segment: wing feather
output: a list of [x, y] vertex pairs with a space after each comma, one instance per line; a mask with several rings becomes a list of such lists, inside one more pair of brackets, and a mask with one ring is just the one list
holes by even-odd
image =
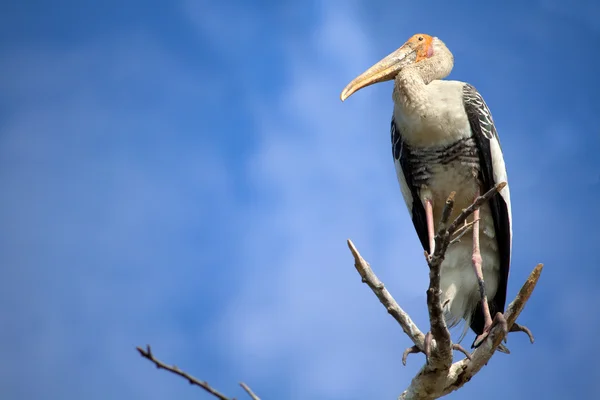
[[410, 150], [404, 143], [401, 133], [392, 116], [391, 129], [392, 153], [397, 175], [401, 190], [412, 220], [415, 229], [424, 250], [430, 252], [429, 244], [426, 217], [424, 208], [419, 195], [420, 188], [414, 182], [412, 178], [413, 174], [411, 172], [414, 167], [410, 161]]
[[[463, 99], [471, 130], [478, 147], [480, 162], [480, 178], [483, 184], [483, 192], [487, 191], [500, 182], [507, 181], [507, 175], [498, 135], [489, 109], [482, 97], [473, 86], [466, 84], [463, 88]], [[490, 208], [492, 213], [500, 260], [500, 273], [497, 292], [494, 298], [489, 300], [492, 316], [497, 312], [504, 312], [511, 255], [512, 241], [512, 230], [510, 192], [508, 185], [498, 194], [490, 200]], [[479, 305], [472, 319], [471, 328], [478, 333], [483, 332], [483, 314]]]

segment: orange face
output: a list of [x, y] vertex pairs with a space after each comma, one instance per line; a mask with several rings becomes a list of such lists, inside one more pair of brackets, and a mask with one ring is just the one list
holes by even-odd
[[343, 101], [357, 91], [369, 85], [394, 79], [398, 74], [400, 70], [408, 65], [430, 58], [434, 55], [434, 42], [435, 38], [426, 34], [416, 34], [409, 39], [404, 45], [384, 58], [357, 77], [345, 87], [340, 96], [341, 100]]
[[433, 54], [433, 37], [429, 35], [425, 34], [416, 34], [407, 41], [405, 45], [408, 45], [412, 48], [417, 51], [417, 57], [415, 61], [416, 63], [424, 59], [431, 57]]

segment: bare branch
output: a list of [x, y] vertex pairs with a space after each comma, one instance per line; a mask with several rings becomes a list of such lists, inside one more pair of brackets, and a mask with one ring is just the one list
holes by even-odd
[[[448, 198], [444, 207], [436, 236], [433, 254], [425, 254], [430, 271], [430, 283], [427, 292], [427, 302], [431, 328], [430, 333], [424, 335], [395, 301], [364, 259], [360, 255], [349, 239], [348, 243], [355, 259], [355, 266], [362, 278], [369, 286], [388, 310], [400, 324], [415, 346], [409, 347], [402, 356], [402, 361], [405, 365], [407, 356], [412, 353], [425, 352], [428, 357], [427, 362], [413, 379], [410, 385], [400, 396], [400, 400], [432, 400], [443, 396], [461, 387], [473, 377], [490, 359], [506, 335], [507, 331], [522, 331], [528, 334], [533, 343], [533, 337], [527, 328], [514, 323], [523, 309], [539, 279], [543, 266], [540, 264], [535, 268], [515, 299], [508, 307], [504, 315], [498, 314], [496, 318], [500, 322], [495, 324], [483, 343], [471, 354], [459, 345], [453, 344], [443, 316], [441, 301], [440, 278], [441, 265], [449, 245], [459, 239], [473, 225], [465, 221], [476, 210], [506, 186], [503, 181], [478, 198], [460, 213], [448, 227], [448, 221], [454, 205], [454, 191]], [[466, 358], [452, 364], [452, 350], [462, 351]]]
[[399, 323], [406, 335], [412, 340], [416, 347], [422, 350], [424, 349], [424, 334], [418, 328], [409, 316], [399, 305], [372, 270], [370, 266], [360, 254], [352, 242], [349, 238], [347, 242], [355, 261], [355, 267], [360, 275], [363, 282], [367, 284], [380, 301], [385, 307], [389, 314], [393, 316], [395, 320]]
[[[159, 369], [163, 369], [181, 377], [187, 380], [192, 385], [196, 385], [220, 400], [235, 400], [228, 397], [216, 390], [205, 381], [202, 381], [186, 373], [175, 366], [170, 366], [155, 358], [151, 350], [150, 345], [147, 345], [146, 350], [140, 347], [136, 347], [140, 355], [150, 361]], [[245, 383], [240, 383], [240, 384], [253, 400], [260, 400]]]
[[449, 246], [453, 245], [452, 244], [460, 242], [460, 239], [468, 232], [469, 232], [472, 227], [475, 223], [479, 221], [479, 218], [468, 223], [465, 220], [465, 223], [459, 228], [454, 232], [454, 238], [450, 241]]
[[[516, 323], [517, 319], [531, 295], [539, 279], [543, 265], [536, 266], [514, 300], [509, 305], [504, 315], [499, 313], [495, 316], [499, 322], [494, 325], [487, 337], [473, 353], [469, 354], [462, 346], [452, 343], [450, 334], [445, 322], [441, 300], [440, 280], [441, 266], [449, 246], [457, 241], [474, 225], [466, 222], [470, 215], [505, 186], [504, 181], [476, 199], [473, 204], [466, 208], [448, 225], [448, 220], [452, 214], [454, 203], [454, 191], [447, 199], [436, 234], [433, 254], [425, 254], [430, 271], [430, 281], [427, 293], [427, 302], [431, 329], [425, 336], [405, 311], [401, 308], [358, 251], [350, 239], [348, 244], [355, 261], [355, 267], [362, 279], [370, 288], [387, 310], [391, 314], [414, 344], [405, 351], [401, 359], [404, 365], [408, 355], [412, 353], [423, 352], [428, 356], [428, 361], [415, 376], [406, 390], [400, 395], [399, 400], [432, 400], [446, 395], [460, 388], [487, 364], [508, 332], [520, 331], [525, 332], [533, 344], [533, 337], [529, 329]], [[151, 361], [157, 368], [166, 370], [182, 377], [192, 384], [200, 387], [213, 396], [221, 400], [233, 400], [210, 386], [207, 382], [199, 380], [176, 367], [167, 365], [154, 357], [149, 346], [145, 349], [136, 347], [141, 356]], [[240, 385], [253, 400], [261, 400], [243, 381]], [[452, 364], [452, 350], [463, 352], [465, 358]]]
[[[453, 364], [442, 379], [432, 382], [431, 374], [427, 372], [427, 367], [423, 367], [412, 381], [409, 387], [398, 399], [403, 400], [434, 400], [460, 388], [484, 367], [491, 358], [504, 337], [504, 330], [498, 325], [493, 328], [488, 337], [473, 353], [470, 360], [464, 359]], [[540, 277], [543, 268], [543, 264], [538, 264], [531, 273], [514, 300], [509, 305], [504, 315], [510, 330], [530, 297]]]
[[461, 215], [460, 213], [448, 229], [449, 232], [454, 233], [460, 225], [462, 225], [473, 212], [498, 193], [506, 186], [506, 182], [501, 182], [487, 192], [483, 195], [478, 197], [470, 206], [462, 210]]
[[483, 195], [478, 197], [472, 204], [461, 212], [446, 230], [448, 220], [453, 211], [455, 192], [451, 192], [445, 203], [435, 240], [435, 252], [431, 255], [425, 255], [430, 269], [430, 283], [427, 293], [427, 301], [431, 330], [435, 344], [431, 354], [427, 353], [429, 369], [435, 371], [446, 370], [452, 363], [452, 343], [450, 334], [446, 325], [441, 304], [441, 294], [440, 283], [441, 265], [444, 260], [446, 252], [452, 238], [458, 230], [462, 229], [469, 216], [507, 185], [504, 181], [491, 189]]
[[243, 382], [241, 382], [240, 385], [248, 394], [252, 399], [253, 400], [260, 400], [260, 399], [251, 389], [248, 385]]
[[426, 259], [428, 263], [430, 270], [429, 276], [430, 282], [427, 292], [427, 303], [430, 321], [431, 333], [435, 341], [435, 345], [431, 354], [426, 352], [427, 358], [427, 366], [429, 370], [443, 370], [448, 368], [452, 363], [452, 344], [451, 337], [446, 324], [441, 303], [441, 291], [440, 287], [441, 265], [444, 259], [450, 234], [446, 230], [446, 225], [454, 207], [454, 200], [455, 192], [452, 192], [447, 199], [443, 210], [438, 232], [435, 237], [435, 250], [432, 256], [426, 255]]

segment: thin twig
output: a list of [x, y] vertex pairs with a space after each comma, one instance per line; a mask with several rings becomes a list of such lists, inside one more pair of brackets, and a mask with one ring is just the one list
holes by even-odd
[[463, 224], [472, 213], [499, 192], [506, 186], [506, 182], [502, 182], [496, 185], [483, 195], [477, 197], [473, 203], [468, 207], [462, 210], [462, 211], [456, 218], [453, 222], [448, 229], [449, 234], [453, 234], [457, 230], [459, 226]]
[[148, 344], [145, 350], [140, 347], [136, 347], [141, 356], [151, 361], [159, 369], [163, 369], [182, 377], [188, 381], [191, 385], [195, 385], [200, 387], [215, 397], [221, 400], [233, 400], [218, 391], [209, 385], [206, 381], [202, 381], [192, 376], [181, 370], [175, 366], [170, 366], [166, 364], [155, 358], [151, 350], [150, 344], [149, 346]]
[[481, 219], [477, 219], [472, 221], [468, 223], [465, 220], [465, 223], [459, 228], [454, 232], [454, 237], [449, 243], [449, 247], [454, 244], [460, 242], [460, 240], [470, 229], [475, 223], [476, 222], [480, 220]]
[[389, 314], [393, 316], [395, 320], [399, 323], [405, 333], [419, 349], [423, 350], [424, 339], [424, 335], [419, 329], [409, 316], [398, 304], [373, 271], [369, 265], [360, 254], [352, 242], [349, 238], [347, 242], [355, 261], [355, 267], [360, 275], [363, 282], [367, 284], [380, 301], [386, 308]]
[[241, 382], [240, 385], [248, 394], [252, 399], [253, 400], [260, 400], [260, 399], [251, 389], [248, 385], [243, 382]]

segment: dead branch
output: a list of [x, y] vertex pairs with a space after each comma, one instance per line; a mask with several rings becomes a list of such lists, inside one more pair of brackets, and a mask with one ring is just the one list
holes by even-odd
[[[425, 335], [399, 305], [370, 267], [369, 263], [362, 257], [350, 239], [348, 245], [355, 261], [355, 266], [364, 283], [366, 283], [414, 344], [403, 353], [402, 361], [405, 365], [408, 354], [422, 352], [427, 355], [427, 362], [412, 380], [408, 388], [400, 395], [399, 400], [434, 400], [460, 388], [482, 369], [489, 361], [509, 331], [525, 331], [533, 344], [533, 336], [527, 328], [516, 323], [517, 319], [531, 295], [538, 281], [543, 268], [542, 264], [537, 265], [515, 298], [509, 305], [500, 324], [495, 324], [487, 337], [471, 355], [458, 344], [453, 344], [443, 316], [441, 301], [440, 276], [442, 263], [449, 246], [457, 241], [474, 224], [466, 222], [468, 217], [505, 186], [504, 181], [476, 199], [472, 205], [463, 210], [448, 227], [448, 221], [454, 207], [454, 191], [447, 199], [437, 233], [435, 237], [433, 254], [425, 254], [430, 271], [430, 281], [427, 293], [427, 304], [430, 322], [430, 331]], [[235, 400], [224, 395], [205, 382], [197, 379], [176, 367], [167, 365], [154, 357], [149, 346], [145, 349], [136, 347], [141, 356], [151, 361], [157, 368], [166, 370], [187, 380], [190, 384], [198, 386], [220, 400]], [[239, 383], [252, 400], [261, 400], [245, 383]], [[464, 359], [453, 363], [453, 350], [461, 351], [465, 355]]]
[[360, 275], [364, 283], [366, 283], [384, 306], [388, 312], [400, 325], [407, 336], [412, 340], [414, 344], [420, 351], [424, 351], [424, 345], [425, 335], [419, 329], [409, 316], [399, 305], [372, 270], [370, 266], [360, 254], [350, 239], [347, 242], [355, 260], [355, 267]]
[[476, 219], [468, 223], [465, 221], [464, 225], [457, 229], [454, 235], [454, 238], [450, 241], [449, 246], [455, 243], [458, 243], [465, 234], [470, 231], [474, 224], [480, 220]]
[[[427, 336], [423, 334], [409, 316], [396, 302], [357, 250], [352, 241], [347, 241], [355, 260], [355, 266], [364, 281], [368, 285], [388, 311], [396, 320], [414, 344], [404, 352], [402, 360], [405, 365], [407, 355], [423, 351], [427, 357], [427, 362], [416, 375], [407, 389], [400, 395], [399, 400], [434, 400], [460, 388], [474, 376], [489, 361], [504, 338], [507, 331], [522, 331], [528, 334], [533, 343], [533, 338], [528, 329], [516, 324], [516, 320], [534, 290], [543, 268], [542, 264], [536, 266], [514, 300], [509, 305], [504, 315], [506, 325], [496, 324], [481, 345], [470, 355], [459, 345], [453, 344], [444, 318], [441, 303], [440, 276], [441, 266], [449, 245], [467, 228], [466, 219], [477, 209], [506, 186], [504, 181], [476, 199], [472, 205], [463, 210], [448, 227], [448, 220], [454, 205], [454, 192], [449, 197], [444, 208], [435, 241], [433, 254], [425, 254], [430, 270], [430, 283], [427, 292], [427, 303], [431, 329]], [[454, 363], [452, 350], [458, 350], [464, 353], [466, 358]]]
[[427, 303], [430, 320], [430, 331], [435, 344], [432, 351], [426, 351], [427, 363], [427, 367], [432, 371], [444, 370], [452, 364], [452, 343], [450, 333], [447, 328], [443, 314], [441, 302], [441, 293], [440, 285], [441, 265], [445, 256], [446, 249], [449, 243], [448, 239], [454, 232], [450, 235], [446, 230], [446, 226], [453, 209], [455, 192], [452, 192], [445, 203], [439, 227], [439, 232], [435, 237], [433, 255], [425, 254], [430, 270], [429, 278], [430, 282], [427, 292]]
[[[150, 345], [147, 345], [146, 350], [140, 347], [136, 347], [140, 355], [150, 361], [159, 369], [163, 369], [181, 377], [187, 380], [192, 385], [196, 385], [220, 400], [236, 400], [226, 396], [215, 389], [205, 381], [202, 381], [184, 372], [174, 365], [170, 366], [155, 358], [151, 350]], [[244, 390], [248, 393], [252, 400], [260, 400], [248, 386], [242, 382], [240, 384]]]
[[[422, 368], [413, 379], [410, 385], [400, 396], [398, 400], [432, 400], [446, 395], [458, 389], [470, 380], [486, 365], [503, 339], [505, 334], [501, 326], [497, 324], [492, 330], [487, 339], [471, 354], [471, 360], [464, 359], [452, 364], [446, 372], [432, 379], [432, 375], [428, 372], [426, 367]], [[532, 293], [538, 281], [543, 268], [543, 264], [538, 264], [531, 273], [514, 300], [510, 303], [504, 315], [509, 327], [515, 322]]]
[[253, 400], [260, 400], [260, 399], [251, 389], [248, 385], [243, 382], [241, 382], [240, 385], [248, 394], [252, 399]]

